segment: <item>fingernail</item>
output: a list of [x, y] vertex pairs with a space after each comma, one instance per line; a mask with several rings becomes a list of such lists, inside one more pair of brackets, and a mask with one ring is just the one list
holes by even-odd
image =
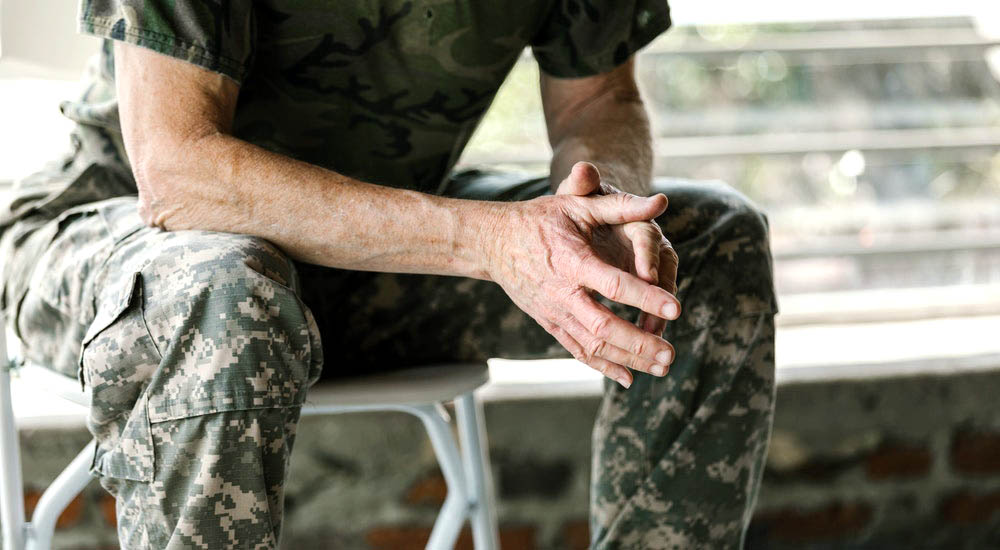
[[624, 376], [620, 376], [617, 380], [623, 387], [627, 389], [630, 387], [631, 383], [628, 379], [628, 378]]
[[667, 350], [663, 350], [656, 355], [656, 359], [659, 364], [666, 365], [670, 363], [673, 355], [671, 351]]
[[663, 307], [662, 312], [663, 316], [667, 319], [673, 320], [677, 318], [679, 314], [678, 307], [673, 303], [669, 303]]
[[667, 366], [663, 365], [656, 365], [651, 369], [651, 373], [656, 376], [664, 376], [667, 371]]

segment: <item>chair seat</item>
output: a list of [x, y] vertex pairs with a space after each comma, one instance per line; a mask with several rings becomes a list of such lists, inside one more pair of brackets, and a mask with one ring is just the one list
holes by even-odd
[[[399, 410], [419, 417], [429, 436], [448, 488], [446, 499], [430, 533], [427, 548], [452, 548], [466, 519], [471, 523], [475, 548], [485, 550], [498, 548], [496, 516], [482, 408], [472, 391], [489, 381], [489, 371], [486, 362], [429, 366], [321, 383], [308, 392], [302, 415], [313, 415], [376, 410]], [[9, 503], [20, 503], [24, 493], [15, 419], [11, 406], [10, 372], [0, 368], [0, 497], [4, 547], [49, 549], [59, 515], [92, 479], [90, 472], [96, 443], [92, 440], [44, 491], [32, 515], [28, 530], [23, 506]], [[91, 395], [74, 378], [37, 365], [24, 365], [13, 371], [27, 382], [80, 405], [89, 405]], [[454, 400], [460, 450], [449, 417], [438, 403]], [[0, 332], [0, 362], [5, 360], [3, 340]]]
[[489, 379], [489, 370], [485, 363], [462, 363], [427, 366], [341, 380], [321, 381], [309, 390], [306, 399], [305, 410], [312, 406], [332, 406], [399, 405], [447, 401], [483, 386]]
[[90, 388], [81, 388], [80, 382], [76, 379], [39, 365], [28, 363], [17, 368], [13, 371], [16, 376], [35, 388], [42, 388], [54, 395], [73, 403], [89, 408], [91, 401], [91, 395]]
[[[489, 372], [486, 363], [461, 363], [428, 366], [332, 381], [321, 381], [308, 391], [305, 406], [306, 410], [311, 406], [335, 406], [400, 405], [449, 401], [460, 395], [479, 388], [489, 380]], [[84, 406], [90, 406], [90, 388], [81, 391], [80, 383], [75, 379], [38, 365], [27, 364], [16, 369], [17, 376], [35, 387], [42, 388], [66, 400]]]

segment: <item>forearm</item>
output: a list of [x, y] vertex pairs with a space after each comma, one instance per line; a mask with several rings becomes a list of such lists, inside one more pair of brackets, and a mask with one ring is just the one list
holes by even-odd
[[565, 124], [559, 133], [552, 136], [553, 156], [550, 169], [550, 180], [554, 188], [567, 176], [575, 163], [581, 161], [591, 162], [597, 166], [604, 181], [623, 191], [643, 196], [650, 194], [652, 171], [652, 143], [649, 120], [642, 101], [637, 92], [610, 92], [580, 108], [571, 121]]
[[477, 201], [463, 201], [369, 184], [269, 151], [225, 134], [214, 132], [187, 142], [166, 145], [140, 170], [135, 171], [140, 184], [140, 212], [147, 223], [170, 230], [197, 229], [247, 234], [262, 237], [276, 244], [295, 259], [326, 266], [357, 270], [438, 274], [485, 278], [484, 237], [497, 218], [500, 205]]

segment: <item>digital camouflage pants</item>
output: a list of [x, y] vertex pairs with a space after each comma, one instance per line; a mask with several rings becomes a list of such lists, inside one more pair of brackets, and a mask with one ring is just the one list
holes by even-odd
[[[26, 358], [80, 378], [94, 393], [88, 424], [98, 443], [92, 469], [117, 500], [119, 537], [124, 548], [275, 548], [281, 531], [283, 491], [301, 405], [309, 388], [321, 375], [334, 377], [431, 362], [560, 356], [566, 353], [492, 283], [459, 278], [350, 272], [295, 263], [262, 238], [203, 231], [167, 232], [142, 225], [132, 196], [87, 202], [91, 189], [129, 188], [126, 175], [92, 167], [76, 174], [64, 192], [20, 212], [3, 234], [4, 303]], [[592, 546], [599, 549], [740, 548], [762, 472], [773, 409], [773, 317], [775, 310], [765, 218], [744, 198], [724, 185], [659, 180], [656, 188], [670, 197], [669, 211], [658, 220], [680, 256], [679, 295], [685, 312], [664, 334], [677, 348], [677, 360], [665, 379], [637, 373], [630, 389], [605, 381], [603, 403], [593, 431]], [[546, 181], [469, 171], [452, 178], [447, 195], [518, 201], [544, 193]], [[634, 317], [634, 311], [618, 308], [620, 315]]]

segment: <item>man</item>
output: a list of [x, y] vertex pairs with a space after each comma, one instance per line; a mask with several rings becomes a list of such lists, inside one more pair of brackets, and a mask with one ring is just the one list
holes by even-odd
[[[80, 11], [82, 30], [108, 39], [81, 99], [61, 107], [77, 123], [70, 157], [19, 184], [3, 232], [5, 307], [29, 359], [79, 377], [95, 396], [88, 426], [99, 442], [92, 469], [116, 499], [120, 540], [126, 548], [274, 548], [280, 535], [284, 481], [301, 403], [322, 369], [325, 376], [349, 376], [382, 368], [494, 356], [537, 357], [569, 353], [609, 378], [594, 433], [592, 519], [593, 548], [738, 548], [742, 542], [762, 470], [773, 407], [773, 296], [765, 219], [746, 200], [725, 186], [651, 181], [651, 137], [633, 74], [633, 54], [670, 25], [667, 5], [653, 0], [522, 2], [515, 8], [491, 1], [245, 2], [86, 0]], [[450, 173], [460, 152], [508, 71], [525, 47], [531, 47], [542, 71], [541, 90], [553, 155], [549, 179], [480, 172]]]

